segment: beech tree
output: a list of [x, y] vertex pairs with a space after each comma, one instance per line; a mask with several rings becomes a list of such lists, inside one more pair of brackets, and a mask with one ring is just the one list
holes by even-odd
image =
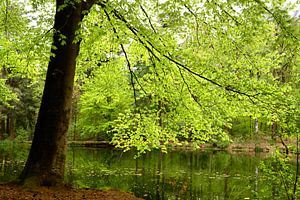
[[66, 151], [66, 136], [70, 120], [72, 95], [76, 62], [79, 51], [80, 42], [79, 38], [76, 38], [76, 33], [79, 29], [85, 12], [92, 6], [92, 2], [56, 0], [56, 11], [53, 30], [54, 28], [53, 42], [51, 50], [51, 55], [48, 67], [43, 95], [39, 113], [34, 133], [34, 136], [28, 159], [20, 177], [20, 181], [26, 185], [55, 185], [63, 182]]
[[[282, 60], [278, 52], [269, 50], [269, 43], [275, 45], [276, 31], [284, 33], [285, 37], [293, 41], [297, 50], [299, 41], [293, 31], [289, 29], [287, 10], [283, 8], [285, 2], [263, 1], [258, 0], [234, 2], [230, 1], [161, 1], [128, 1], [124, 0], [114, 1], [88, 0], [56, 0], [51, 51], [42, 99], [28, 160], [19, 178], [21, 183], [30, 187], [44, 185], [52, 186], [63, 183], [67, 141], [67, 134], [71, 113], [72, 94], [77, 60], [79, 60], [79, 69], [93, 61], [96, 67], [99, 62], [104, 63], [98, 55], [103, 52], [105, 58], [116, 60], [121, 58], [130, 78], [134, 103], [138, 102], [137, 90], [145, 92], [144, 97], [150, 94], [156, 99], [153, 103], [156, 108], [156, 112], [135, 113], [131, 110], [119, 117], [117, 121], [127, 120], [123, 126], [116, 126], [114, 130], [116, 134], [115, 143], [125, 149], [136, 146], [142, 150], [160, 144], [160, 140], [164, 139], [172, 141], [177, 134], [171, 131], [162, 132], [160, 128], [164, 126], [162, 119], [163, 107], [175, 98], [179, 103], [186, 99], [186, 104], [177, 104], [173, 102], [173, 108], [181, 112], [190, 111], [185, 117], [189, 123], [184, 134], [191, 133], [195, 140], [207, 140], [211, 135], [219, 134], [220, 127], [226, 124], [227, 116], [233, 117], [239, 114], [245, 115], [255, 113], [259, 115], [267, 110], [266, 105], [273, 101], [284, 102], [283, 94], [290, 92], [291, 88], [287, 84], [277, 87], [270, 72], [273, 67], [277, 68]], [[78, 57], [81, 45], [88, 50], [88, 46], [94, 47], [89, 37], [95, 36], [104, 40], [111, 40], [119, 48], [94, 51], [90, 48], [82, 57]], [[151, 73], [139, 80], [133, 64], [142, 61], [151, 67]], [[174, 115], [168, 118], [180, 122], [181, 115]], [[132, 132], [125, 130], [132, 124], [136, 126]], [[102, 41], [94, 39], [99, 47]], [[144, 132], [145, 124], [149, 128], [148, 132]], [[272, 5], [272, 10], [266, 6]], [[258, 108], [264, 110], [259, 113]], [[97, 60], [92, 61], [91, 57]]]

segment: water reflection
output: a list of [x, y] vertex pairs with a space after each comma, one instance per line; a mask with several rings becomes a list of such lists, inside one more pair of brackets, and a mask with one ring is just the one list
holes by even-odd
[[0, 182], [7, 182], [15, 179], [18, 175], [22, 169], [25, 164], [25, 160], [26, 160], [28, 154], [29, 146], [27, 145], [22, 145], [10, 142], [6, 142], [8, 143], [0, 143]]
[[69, 153], [66, 180], [72, 184], [81, 187], [104, 188], [118, 188], [122, 190], [134, 192], [137, 196], [147, 199], [254, 199], [258, 189], [258, 175], [256, 171], [260, 158], [243, 155], [231, 155], [225, 152], [171, 152], [166, 154], [156, 151], [147, 154], [137, 159], [133, 159], [134, 153], [132, 152], [123, 153], [112, 149], [100, 149], [72, 148]]
[[[128, 152], [124, 153], [113, 149], [107, 149], [85, 148], [74, 147], [69, 149], [67, 159], [66, 172], [65, 177], [66, 181], [78, 187], [103, 189], [108, 188], [114, 188], [134, 193], [136, 195], [145, 199], [155, 199], [159, 200], [170, 199], [212, 200], [257, 199], [268, 199], [267, 191], [263, 188], [266, 184], [263, 180], [257, 166], [261, 160], [260, 156], [234, 155], [223, 152], [171, 152], [164, 154], [159, 151], [154, 151], [144, 155], [137, 159], [133, 159], [135, 152]], [[15, 179], [22, 169], [25, 163], [29, 148], [29, 145], [9, 144], [4, 145], [0, 144], [0, 182], [5, 182]]]

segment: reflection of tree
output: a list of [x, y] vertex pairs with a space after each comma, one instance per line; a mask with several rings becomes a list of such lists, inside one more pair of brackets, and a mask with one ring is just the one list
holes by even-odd
[[2, 142], [4, 143], [0, 143], [0, 182], [6, 182], [11, 181], [16, 178], [18, 174], [24, 166], [24, 162], [27, 156], [28, 152], [28, 146], [26, 145], [16, 145], [15, 143], [11, 142]]
[[193, 186], [192, 188], [193, 182], [193, 162], [194, 158], [193, 160], [194, 155], [192, 151], [190, 154], [189, 167], [189, 193], [190, 199], [193, 199]]
[[[253, 170], [257, 164], [252, 158], [227, 154], [220, 152], [216, 153], [184, 152], [169, 152], [167, 155], [159, 151], [155, 151], [134, 159], [135, 152], [125, 152], [109, 149], [97, 149], [75, 148], [70, 153], [68, 158], [72, 159], [72, 153], [75, 153], [74, 169], [70, 175], [74, 176], [72, 180], [74, 184], [81, 187], [104, 188], [117, 188], [123, 190], [132, 192], [137, 196], [147, 199], [191, 199], [208, 198], [241, 199], [248, 197], [252, 194], [253, 187], [248, 187], [253, 177]], [[244, 181], [248, 176], [252, 177], [249, 181]], [[241, 179], [237, 174], [243, 172]], [[68, 161], [72, 164], [72, 160]]]
[[229, 182], [228, 184], [229, 180], [229, 177], [227, 172], [223, 175], [225, 175], [224, 178], [224, 198], [225, 200], [229, 199]]
[[164, 199], [164, 184], [165, 176], [163, 164], [164, 157], [164, 153], [160, 151], [158, 157], [158, 161], [156, 173], [156, 199]]
[[227, 164], [224, 170], [223, 176], [224, 178], [224, 198], [225, 200], [230, 199], [230, 183], [229, 185], [230, 172], [229, 174], [232, 162], [232, 157], [230, 154], [229, 159], [229, 161], [225, 163], [227, 163]]

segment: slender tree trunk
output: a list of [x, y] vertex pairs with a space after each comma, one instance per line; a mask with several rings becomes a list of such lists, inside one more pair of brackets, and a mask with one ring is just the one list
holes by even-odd
[[1, 111], [0, 114], [0, 140], [3, 140], [4, 139], [5, 125], [5, 121], [3, 116], [1, 116]]
[[259, 130], [259, 125], [258, 118], [255, 118], [255, 134], [257, 137]]
[[272, 128], [272, 136], [271, 134], [273, 140], [276, 136], [277, 124], [274, 120], [272, 123], [271, 130]]
[[158, 105], [159, 119], [159, 121], [158, 122], [160, 127], [163, 128], [164, 124], [163, 120], [164, 110], [163, 112], [164, 107], [164, 103], [160, 100], [159, 99]]
[[258, 143], [260, 143], [260, 141], [258, 141], [259, 139], [258, 135], [259, 131], [259, 122], [257, 116], [255, 119], [255, 126], [254, 124], [255, 131], [254, 135], [256, 136], [254, 136], [255, 140], [255, 148], [256, 148]]
[[249, 123], [249, 131], [250, 129], [249, 133], [251, 138], [252, 138], [252, 130], [253, 132], [252, 127], [252, 116], [250, 116]]
[[[81, 2], [77, 1], [56, 0], [56, 12], [54, 24], [53, 48], [51, 50], [53, 56], [50, 58], [42, 100], [37, 121], [35, 128], [33, 140], [28, 159], [24, 168], [19, 178], [20, 182], [25, 186], [32, 187], [44, 185], [51, 186], [59, 185], [63, 183], [67, 141], [67, 132], [71, 115], [72, 94], [73, 88], [76, 62], [76, 58], [79, 52], [79, 47], [80, 43], [76, 38], [76, 31], [79, 29], [83, 16], [82, 12], [86, 1]], [[62, 9], [62, 4], [64, 8]]]
[[10, 137], [8, 138], [12, 140], [16, 138], [15, 125], [15, 120], [14, 115], [13, 113], [9, 113], [7, 116], [7, 122], [6, 129], [7, 135]]

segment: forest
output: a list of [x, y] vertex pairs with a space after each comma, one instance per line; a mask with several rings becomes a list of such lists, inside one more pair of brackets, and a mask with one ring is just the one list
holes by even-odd
[[[261, 196], [256, 186], [253, 199], [268, 199], [271, 195], [273, 199], [296, 199], [300, 197], [298, 182], [299, 170], [300, 98], [300, 1], [281, 0], [135, 0], [0, 0], [0, 160], [10, 145], [28, 145], [26, 156], [17, 159], [23, 160], [17, 175], [11, 177], [21, 186], [29, 188], [65, 184], [69, 170], [70, 149], [79, 155], [84, 154], [80, 159], [88, 159], [88, 153], [78, 152], [74, 146], [105, 144], [105, 148], [119, 149], [132, 159], [145, 165], [144, 156], [157, 164], [159, 172], [164, 170], [163, 164], [172, 159], [185, 159], [198, 167], [198, 160], [206, 161], [197, 152], [207, 149], [226, 151], [235, 148], [249, 149], [253, 153], [268, 153], [268, 159], [253, 167], [257, 175], [264, 176], [263, 180], [272, 183], [270, 188], [261, 189], [267, 197]], [[143, 196], [131, 189], [123, 189], [145, 199], [165, 199], [160, 197]], [[187, 154], [171, 154], [179, 149], [189, 150]], [[185, 199], [196, 199], [200, 197], [191, 192]], [[230, 157], [218, 154], [224, 161]], [[92, 161], [95, 170], [100, 166]], [[222, 199], [235, 199], [226, 195]], [[98, 184], [105, 179], [99, 177]], [[156, 180], [162, 186], [161, 178]], [[5, 165], [0, 163], [0, 170]], [[89, 188], [100, 188], [88, 185]], [[152, 155], [159, 156], [155, 160]]]

